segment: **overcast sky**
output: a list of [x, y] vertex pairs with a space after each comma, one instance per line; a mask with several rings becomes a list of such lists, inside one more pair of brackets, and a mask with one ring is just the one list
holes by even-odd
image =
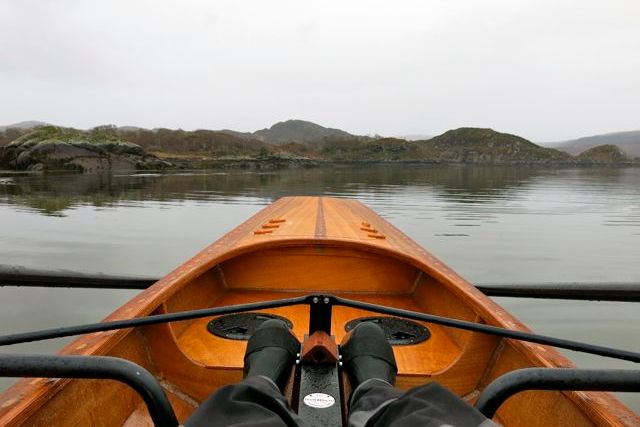
[[3, 0], [0, 4], [0, 125], [31, 119], [84, 128], [107, 123], [148, 127], [231, 129], [253, 131], [290, 118], [304, 119], [359, 134], [435, 134], [461, 126], [489, 127], [537, 141], [553, 141], [606, 132], [640, 129], [640, 1], [541, 1], [288, 1], [70, 1]]

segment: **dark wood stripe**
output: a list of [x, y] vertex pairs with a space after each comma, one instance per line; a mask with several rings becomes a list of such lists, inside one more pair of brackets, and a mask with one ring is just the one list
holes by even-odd
[[319, 196], [318, 200], [318, 204], [316, 220], [315, 233], [315, 238], [326, 238], [326, 226], [324, 217], [323, 206], [323, 198]]

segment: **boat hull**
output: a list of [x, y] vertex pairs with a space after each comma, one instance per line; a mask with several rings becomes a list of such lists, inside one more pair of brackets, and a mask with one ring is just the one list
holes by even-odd
[[[440, 261], [368, 208], [356, 201], [328, 198], [296, 197], [280, 199], [205, 249], [113, 313], [106, 320], [126, 319], [154, 314], [279, 299], [317, 293], [332, 294], [356, 300], [524, 331], [529, 329]], [[242, 380], [242, 360], [247, 341], [231, 340], [212, 335], [206, 327], [211, 318], [199, 319], [116, 331], [95, 333], [80, 337], [62, 350], [61, 354], [106, 355], [125, 358], [145, 367], [160, 380], [181, 422], [211, 393], [221, 386]], [[489, 383], [504, 373], [526, 367], [572, 367], [572, 363], [550, 347], [424, 323], [430, 333], [429, 339], [418, 344], [393, 347], [399, 368], [397, 386], [406, 389], [436, 380], [472, 403]], [[150, 419], [141, 399], [125, 386], [114, 381], [29, 379], [21, 381], [0, 395], [0, 425], [150, 425]], [[495, 420], [507, 426], [540, 426], [639, 425], [640, 419], [609, 393], [579, 392], [529, 391], [512, 396], [498, 411]], [[292, 321], [294, 333], [302, 340], [309, 327], [309, 309], [305, 305], [264, 310]], [[339, 343], [345, 334], [345, 324], [352, 319], [373, 315], [368, 311], [345, 307], [333, 307], [331, 332]], [[348, 381], [343, 378], [344, 398], [349, 394]]]

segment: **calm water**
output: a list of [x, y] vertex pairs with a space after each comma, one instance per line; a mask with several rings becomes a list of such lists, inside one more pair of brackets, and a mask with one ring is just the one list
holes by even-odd
[[[161, 175], [151, 174], [98, 176], [84, 175], [53, 176], [0, 174], [0, 264], [41, 269], [64, 270], [127, 275], [158, 276], [167, 273], [204, 246], [279, 197], [290, 195], [327, 195], [360, 199], [474, 283], [640, 281], [640, 169], [549, 169], [494, 167], [401, 167], [397, 166], [295, 170], [265, 173], [203, 172]], [[640, 351], [640, 304], [499, 299], [501, 303], [537, 332]], [[131, 297], [134, 291], [0, 288], [0, 333], [97, 321]], [[567, 352], [582, 367], [637, 367], [629, 363]], [[66, 339], [5, 348], [13, 352], [52, 352], [62, 345]], [[640, 412], [640, 397], [622, 393], [620, 397]], [[8, 386], [8, 380], [2, 380], [0, 388]]]

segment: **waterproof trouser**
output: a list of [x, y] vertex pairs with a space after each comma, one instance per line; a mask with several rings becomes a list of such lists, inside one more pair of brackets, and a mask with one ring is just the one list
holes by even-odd
[[[402, 427], [417, 426], [440, 427], [487, 427], [496, 425], [450, 391], [436, 383], [431, 383], [402, 392], [382, 380], [371, 379], [362, 383], [352, 394], [349, 411], [349, 427]], [[257, 376], [248, 378], [240, 383], [222, 387], [204, 401], [185, 423], [186, 427], [249, 426], [265, 427], [296, 426], [305, 426], [304, 420], [291, 410], [287, 401], [274, 383], [266, 377]]]

